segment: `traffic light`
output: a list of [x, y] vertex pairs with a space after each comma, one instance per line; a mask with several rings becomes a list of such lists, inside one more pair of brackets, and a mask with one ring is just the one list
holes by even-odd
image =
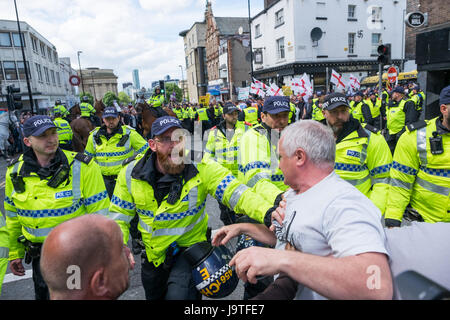
[[165, 84], [164, 80], [159, 80], [159, 85], [161, 92], [161, 94], [164, 94], [165, 92]]
[[7, 86], [7, 94], [8, 108], [11, 110], [18, 110], [22, 109], [23, 106], [21, 100], [22, 102], [22, 96], [16, 93], [20, 93], [20, 88], [15, 88], [14, 86], [10, 85], [11, 86]]
[[377, 50], [378, 54], [378, 60], [377, 58], [378, 63], [380, 63], [386, 65], [391, 63], [391, 44], [389, 43], [385, 44], [383, 44], [378, 46]]

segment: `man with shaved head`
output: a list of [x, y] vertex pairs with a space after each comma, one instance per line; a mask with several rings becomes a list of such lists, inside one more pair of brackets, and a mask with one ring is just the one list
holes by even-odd
[[83, 300], [116, 299], [128, 288], [129, 282], [128, 271], [134, 267], [134, 261], [128, 248], [123, 245], [121, 228], [113, 220], [97, 214], [86, 215], [64, 222], [53, 229], [44, 242], [40, 264], [43, 277], [49, 289], [51, 300]]

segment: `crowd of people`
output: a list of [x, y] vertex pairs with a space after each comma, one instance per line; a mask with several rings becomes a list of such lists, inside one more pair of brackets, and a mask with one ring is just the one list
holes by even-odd
[[[132, 106], [120, 109], [108, 105], [103, 112], [102, 125], [91, 131], [84, 154], [60, 149], [61, 129], [49, 116], [33, 116], [23, 122], [24, 152], [9, 163], [6, 175], [5, 200], [6, 222], [0, 221], [0, 230], [10, 238], [1, 247], [7, 248], [11, 271], [17, 275], [24, 275], [23, 259], [32, 264], [36, 299], [115, 299], [127, 289], [127, 273], [135, 265], [133, 254], [141, 253], [141, 277], [146, 299], [199, 300], [201, 296], [195, 285], [191, 271], [193, 266], [183, 252], [196, 244], [209, 241], [218, 246], [226, 244], [231, 238], [245, 234], [266, 245], [240, 250], [229, 263], [245, 284], [244, 299], [390, 299], [399, 295], [396, 291], [394, 265], [400, 263], [429, 275], [435, 280], [450, 283], [448, 275], [442, 274], [435, 278], [437, 266], [448, 265], [448, 253], [438, 252], [429, 258], [425, 269], [416, 256], [438, 246], [448, 234], [449, 211], [450, 175], [450, 87], [443, 88], [440, 97], [440, 116], [424, 121], [422, 116], [425, 95], [414, 83], [408, 89], [399, 86], [380, 95], [373, 87], [353, 94], [316, 92], [307, 102], [296, 96], [255, 97], [244, 101], [212, 102], [208, 105], [186, 103], [168, 105], [176, 116], [161, 116], [153, 122], [148, 141], [138, 133], [139, 118]], [[196, 134], [195, 125], [201, 125], [205, 146], [201, 162], [183, 162], [189, 152], [185, 131]], [[432, 234], [414, 253], [398, 244], [412, 233], [401, 232], [405, 227]], [[76, 265], [88, 270], [81, 281], [82, 292], [67, 288], [67, 268]], [[211, 237], [208, 227], [208, 214], [217, 214], [224, 226]], [[208, 194], [219, 202], [220, 213], [206, 212], [205, 205]], [[165, 101], [157, 94], [148, 101], [151, 107], [162, 108]], [[374, 266], [379, 276], [369, 285], [367, 271]], [[72, 237], [61, 237], [62, 232], [72, 228]], [[131, 235], [132, 252], [126, 247]], [[104, 255], [98, 256], [99, 248], [104, 248]], [[117, 263], [106, 263], [116, 256]], [[91, 219], [83, 216], [97, 212]]]

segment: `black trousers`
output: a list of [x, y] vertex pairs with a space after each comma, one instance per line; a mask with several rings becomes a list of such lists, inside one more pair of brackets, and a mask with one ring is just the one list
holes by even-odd
[[192, 276], [192, 268], [188, 261], [184, 258], [183, 254], [180, 253], [177, 257], [174, 264], [171, 268], [165, 268], [163, 263], [156, 268], [153, 263], [148, 261], [144, 254], [142, 258], [141, 278], [147, 300], [201, 300], [201, 295], [195, 287]]
[[35, 293], [35, 300], [49, 300], [49, 291], [47, 286], [42, 276], [40, 269], [40, 257], [38, 258], [34, 258], [32, 261], [32, 267], [33, 273], [32, 277], [34, 285]]

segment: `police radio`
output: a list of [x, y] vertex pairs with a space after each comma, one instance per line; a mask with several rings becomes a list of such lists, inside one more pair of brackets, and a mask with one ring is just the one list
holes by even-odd
[[117, 147], [123, 147], [128, 139], [129, 138], [129, 134], [125, 134], [127, 135], [123, 135], [117, 145]]
[[10, 175], [13, 186], [16, 193], [21, 193], [25, 192], [25, 184], [21, 175], [20, 177], [17, 172], [14, 172], [10, 174]]
[[438, 135], [437, 131], [435, 131], [431, 134], [434, 136], [429, 138], [430, 142], [430, 149], [432, 154], [434, 155], [438, 155], [443, 153], [444, 152], [443, 147], [442, 136]]
[[56, 188], [68, 178], [70, 170], [70, 165], [65, 164], [61, 164], [60, 166], [52, 177], [47, 183], [48, 187]]

